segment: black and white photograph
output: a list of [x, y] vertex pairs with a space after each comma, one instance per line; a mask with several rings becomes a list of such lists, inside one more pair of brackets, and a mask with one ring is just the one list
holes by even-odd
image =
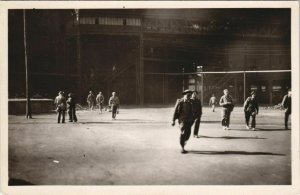
[[[194, 1], [192, 6], [181, 2], [177, 7], [168, 2], [162, 7], [140, 2], [140, 6], [127, 6], [126, 2], [107, 3], [102, 7], [95, 2], [91, 6], [71, 4], [45, 7], [33, 5], [7, 6], [1, 25], [6, 27], [4, 39], [5, 60], [1, 68], [7, 78], [1, 78], [1, 90], [8, 96], [1, 99], [1, 137], [6, 136], [7, 145], [2, 144], [1, 157], [7, 156], [6, 162], [2, 159], [1, 186], [5, 185], [8, 190], [20, 187], [75, 187], [141, 187], [139, 193], [159, 194], [146, 190], [142, 187], [167, 186], [179, 194], [186, 194], [182, 189], [176, 191], [176, 187], [194, 188], [189, 194], [198, 194], [201, 187], [245, 186], [288, 187], [288, 194], [299, 194], [299, 173], [292, 170], [299, 169], [299, 80], [299, 24], [299, 5], [295, 2], [278, 3], [255, 6], [231, 4], [224, 6], [209, 4], [205, 6]], [[166, 194], [171, 194], [167, 189]]]

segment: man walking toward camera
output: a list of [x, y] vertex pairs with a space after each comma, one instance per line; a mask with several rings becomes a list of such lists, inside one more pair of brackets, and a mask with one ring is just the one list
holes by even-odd
[[[249, 96], [244, 103], [244, 108], [246, 123], [246, 128], [249, 129], [255, 130], [256, 124], [256, 115], [258, 115], [259, 109], [259, 108], [256, 96], [256, 92], [252, 90], [250, 98]], [[251, 127], [249, 127], [249, 122], [251, 116], [252, 118]]]
[[120, 103], [119, 99], [116, 95], [116, 92], [112, 92], [112, 95], [109, 100], [109, 106], [111, 107], [112, 115], [112, 119], [115, 120], [117, 112], [118, 112], [118, 110]]
[[234, 106], [232, 98], [229, 94], [229, 90], [228, 89], [224, 89], [224, 95], [221, 97], [219, 103], [221, 107], [222, 105], [222, 114], [221, 112], [222, 120], [221, 122], [223, 130], [229, 130], [230, 120], [230, 116]]
[[199, 128], [201, 120], [202, 112], [202, 105], [200, 99], [196, 96], [198, 95], [197, 91], [194, 91], [192, 94], [191, 98], [193, 106], [194, 122], [194, 136], [195, 138], [199, 138], [198, 136]]
[[182, 147], [181, 153], [185, 153], [187, 152], [184, 148], [190, 136], [191, 132], [191, 127], [193, 124], [194, 120], [193, 111], [193, 107], [192, 102], [190, 98], [191, 98], [192, 91], [188, 90], [185, 90], [182, 94], [184, 95], [183, 98], [177, 100], [175, 107], [175, 111], [174, 111], [172, 123], [171, 125], [174, 126], [175, 124], [176, 119], [178, 119], [178, 121], [181, 133], [180, 136], [180, 141], [181, 149]]

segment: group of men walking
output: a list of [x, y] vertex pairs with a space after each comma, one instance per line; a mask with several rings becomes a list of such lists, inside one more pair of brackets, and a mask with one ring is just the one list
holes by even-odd
[[[65, 123], [65, 113], [68, 109], [69, 118], [69, 122], [77, 122], [76, 109], [76, 102], [74, 94], [70, 93], [68, 95], [68, 99], [65, 98], [64, 93], [63, 91], [59, 91], [58, 95], [55, 99], [54, 103], [55, 103], [57, 114], [58, 112], [57, 118], [57, 122], [60, 123], [60, 122]], [[94, 106], [94, 102], [96, 102], [99, 107], [99, 110], [101, 114], [104, 107], [105, 101], [104, 96], [101, 91], [94, 99], [94, 95], [92, 91], [89, 91], [89, 93], [87, 97], [88, 108], [93, 111]], [[112, 119], [115, 120], [116, 118], [116, 114], [118, 113], [118, 109], [120, 104], [119, 98], [116, 96], [116, 92], [112, 92], [112, 96], [110, 98], [108, 102], [108, 105], [112, 113]]]
[[[186, 150], [184, 148], [190, 136], [192, 127], [194, 124], [194, 137], [199, 138], [198, 134], [202, 113], [202, 107], [201, 102], [197, 96], [197, 91], [186, 90], [182, 92], [183, 97], [177, 100], [172, 120], [172, 126], [174, 126], [176, 120], [178, 120], [180, 131], [181, 132], [180, 137], [181, 152], [186, 154]], [[256, 117], [259, 112], [259, 107], [255, 91], [251, 91], [251, 96], [246, 99], [243, 106], [245, 116], [246, 128], [248, 129], [255, 130], [256, 126]], [[229, 93], [228, 89], [224, 89], [224, 95], [220, 99], [219, 104], [222, 108], [221, 117], [221, 123], [223, 130], [229, 130], [231, 112], [232, 112], [234, 108], [234, 104], [233, 99]], [[281, 104], [285, 109], [285, 119], [284, 123], [285, 125], [285, 129], [288, 129], [288, 119], [291, 113], [291, 91], [289, 88], [288, 94], [284, 96], [283, 100]], [[212, 107], [212, 111], [215, 112], [216, 99], [213, 94], [209, 103]], [[251, 124], [249, 124], [250, 118], [252, 119]]]

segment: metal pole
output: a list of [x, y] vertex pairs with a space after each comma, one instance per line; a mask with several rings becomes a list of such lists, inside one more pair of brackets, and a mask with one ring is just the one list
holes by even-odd
[[77, 68], [78, 82], [78, 89], [79, 93], [77, 95], [78, 98], [81, 103], [82, 103], [83, 99], [83, 95], [82, 78], [81, 61], [81, 45], [80, 28], [80, 13], [79, 9], [75, 9], [76, 25], [76, 64]]
[[201, 77], [201, 102], [203, 106], [203, 98], [204, 90], [203, 92], [204, 86], [203, 88], [204, 84], [204, 75], [202, 72]]
[[182, 77], [183, 81], [182, 86], [182, 91], [184, 91], [185, 90], [184, 85], [185, 85], [184, 78], [184, 66], [182, 69]]
[[244, 101], [245, 103], [246, 91], [246, 74], [244, 70]]
[[23, 11], [24, 28], [24, 54], [25, 62], [24, 60], [25, 65], [26, 87], [26, 118], [32, 118], [31, 109], [30, 95], [29, 88], [29, 79], [28, 70], [27, 53], [27, 46], [26, 41], [27, 43], [26, 36], [26, 17], [25, 8]]

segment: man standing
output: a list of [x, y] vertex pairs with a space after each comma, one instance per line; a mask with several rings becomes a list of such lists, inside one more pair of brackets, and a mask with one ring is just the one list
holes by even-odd
[[285, 129], [288, 130], [288, 121], [289, 117], [291, 114], [291, 89], [289, 89], [288, 92], [288, 94], [284, 96], [283, 100], [281, 105], [285, 108], [285, 120], [284, 118]]
[[89, 95], [87, 96], [87, 100], [88, 106], [90, 110], [93, 110], [94, 102], [94, 95], [92, 91], [89, 91]]
[[194, 136], [195, 138], [199, 138], [198, 135], [199, 128], [202, 114], [202, 105], [200, 100], [197, 96], [197, 91], [194, 91], [192, 94], [191, 100], [192, 100], [194, 116]]
[[221, 123], [223, 128], [223, 130], [229, 130], [230, 120], [230, 116], [234, 106], [232, 98], [229, 94], [229, 93], [228, 89], [224, 89], [224, 95], [221, 97], [219, 103], [221, 107], [222, 105], [222, 114], [221, 112], [222, 119]]
[[68, 96], [67, 105], [68, 103], [68, 110], [69, 118], [69, 122], [77, 122], [76, 111], [76, 102], [73, 94], [71, 93], [69, 93]]
[[216, 99], [216, 98], [213, 93], [211, 99], [210, 97], [209, 105], [212, 106], [212, 110], [214, 113], [215, 109], [215, 105], [217, 104]]
[[[256, 92], [252, 90], [250, 98], [249, 96], [244, 103], [244, 108], [246, 123], [246, 128], [249, 129], [255, 130], [256, 122], [256, 115], [258, 115], [259, 109], [259, 108], [256, 96]], [[249, 127], [249, 122], [251, 116], [252, 118], [251, 127]]]
[[188, 90], [185, 90], [182, 94], [184, 95], [183, 98], [177, 100], [175, 107], [175, 109], [172, 122], [172, 126], [176, 125], [175, 124], [175, 120], [178, 119], [180, 130], [181, 131], [180, 138], [180, 144], [182, 148], [181, 153], [186, 153], [186, 151], [184, 148], [184, 147], [190, 136], [191, 132], [191, 127], [193, 124], [194, 120], [193, 111], [193, 107], [192, 102], [190, 98], [191, 98], [192, 91]]
[[57, 94], [59, 95], [55, 98], [55, 102], [54, 102], [56, 106], [56, 109], [58, 113], [58, 123], [60, 123], [61, 115], [62, 117], [62, 123], [65, 123], [65, 118], [66, 104], [66, 100], [64, 96], [62, 95], [65, 94], [61, 91]]
[[104, 97], [102, 93], [103, 92], [99, 92], [99, 93], [96, 98], [96, 101], [99, 106], [99, 110], [101, 114], [102, 112], [102, 111], [104, 104]]
[[112, 113], [112, 119], [115, 120], [117, 111], [119, 107], [120, 101], [119, 103], [119, 99], [116, 95], [116, 92], [112, 92], [112, 95], [109, 100], [109, 106], [111, 107]]

